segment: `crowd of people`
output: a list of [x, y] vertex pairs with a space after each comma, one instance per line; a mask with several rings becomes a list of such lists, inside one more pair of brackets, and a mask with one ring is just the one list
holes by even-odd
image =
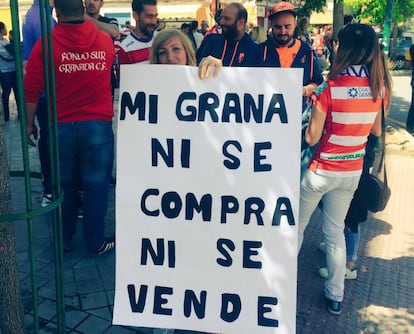
[[[219, 10], [215, 18], [217, 24], [210, 28], [207, 23], [194, 21], [180, 29], [160, 29], [156, 0], [132, 0], [132, 14], [136, 25], [129, 23], [121, 33], [117, 19], [100, 16], [101, 0], [54, 0], [58, 23], [48, 14], [52, 27], [53, 53], [55, 61], [57, 126], [60, 152], [59, 158], [61, 181], [64, 198], [62, 205], [64, 251], [70, 251], [72, 238], [76, 231], [79, 208], [83, 208], [83, 233], [87, 251], [100, 255], [115, 247], [114, 238], [104, 236], [108, 189], [114, 160], [114, 136], [112, 132], [113, 94], [119, 72], [116, 65], [141, 63], [198, 66], [200, 80], [217, 75], [222, 67], [274, 67], [303, 69], [302, 110], [304, 116], [303, 149], [311, 152], [303, 170], [301, 183], [298, 248], [300, 252], [305, 229], [312, 213], [319, 206], [322, 212], [321, 221], [324, 240], [321, 247], [326, 254], [327, 267], [319, 270], [321, 276], [327, 279], [324, 291], [329, 312], [339, 316], [344, 293], [344, 279], [356, 278], [356, 254], [358, 243], [358, 224], [366, 219], [366, 209], [359, 207], [353, 196], [363, 172], [369, 172], [376, 141], [381, 132], [381, 106], [388, 108], [391, 97], [391, 80], [374, 30], [367, 25], [350, 22], [338, 34], [339, 45], [326, 41], [333, 40], [332, 29], [326, 29], [323, 36], [316, 28], [310, 36], [308, 30], [309, 22], [305, 19], [297, 20], [296, 9], [292, 4], [282, 1], [273, 6], [269, 19], [270, 34], [258, 29], [246, 30], [248, 15], [243, 5], [237, 2], [231, 3]], [[49, 109], [45, 92], [41, 41], [39, 0], [35, 0], [27, 15], [23, 29], [24, 88], [26, 101], [27, 131], [30, 145], [37, 138], [36, 117], [40, 128], [40, 137], [37, 143], [43, 176], [44, 195], [42, 204], [46, 205], [59, 195], [51, 184], [47, 135]], [[93, 58], [93, 66], [83, 70], [75, 70], [67, 60], [77, 54], [91, 54], [99, 51], [101, 56]], [[329, 72], [325, 80], [322, 74], [320, 56], [329, 59]], [[5, 35], [5, 28], [0, 24], [0, 32]], [[348, 93], [352, 87], [357, 87], [354, 94]]]

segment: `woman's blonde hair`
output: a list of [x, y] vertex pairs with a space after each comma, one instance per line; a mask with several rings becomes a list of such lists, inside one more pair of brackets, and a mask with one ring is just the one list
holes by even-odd
[[383, 87], [385, 89], [387, 105], [391, 99], [392, 83], [391, 77], [385, 62], [385, 58], [379, 44], [377, 35], [374, 30], [370, 26], [363, 24], [348, 24], [338, 33], [339, 41], [339, 47], [331, 69], [328, 75], [328, 79], [334, 80], [339, 75], [347, 68], [352, 65], [366, 65], [368, 70], [370, 86], [374, 99], [382, 98]]
[[150, 64], [160, 64], [158, 57], [158, 52], [161, 47], [173, 37], [178, 37], [181, 41], [183, 45], [185, 52], [187, 56], [187, 65], [192, 66], [196, 66], [196, 61], [195, 52], [191, 42], [189, 38], [184, 34], [180, 31], [175, 29], [164, 29], [156, 34], [152, 46], [150, 54]]

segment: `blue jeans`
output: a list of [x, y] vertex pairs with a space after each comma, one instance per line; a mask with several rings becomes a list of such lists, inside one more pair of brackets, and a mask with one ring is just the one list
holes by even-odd
[[58, 125], [60, 173], [62, 189], [65, 197], [62, 204], [63, 240], [69, 242], [76, 231], [77, 215], [80, 203], [79, 194], [80, 189], [84, 191], [83, 202], [83, 233], [86, 245], [86, 250], [90, 252], [97, 252], [105, 242], [104, 232], [105, 228], [105, 216], [107, 209], [108, 188], [114, 159], [114, 137], [111, 122], [99, 121], [83, 121], [79, 122], [63, 123]]
[[17, 90], [16, 75], [16, 71], [12, 71], [10, 72], [1, 72], [0, 75], [0, 82], [2, 90], [2, 99], [4, 114], [4, 120], [7, 121], [9, 120], [10, 112], [9, 103], [9, 99], [12, 88], [15, 96], [16, 104], [17, 105], [18, 105], [17, 101], [18, 99]]
[[354, 233], [356, 232], [351, 231], [348, 227], [345, 227], [344, 234], [345, 234], [346, 248], [346, 261], [349, 262], [355, 262], [357, 259], [357, 253], [360, 237], [360, 236], [359, 232]]
[[300, 196], [299, 224], [298, 228], [299, 232], [298, 249], [300, 250], [303, 239], [304, 232], [312, 214], [323, 196], [322, 225], [322, 229], [326, 246], [326, 250], [327, 266], [329, 275], [325, 287], [325, 294], [327, 298], [336, 301], [342, 301], [344, 290], [344, 282], [346, 266], [346, 250], [344, 232], [345, 225], [344, 222], [349, 206], [359, 182], [360, 176], [348, 177], [330, 177], [317, 174], [309, 170], [307, 170], [302, 180]]

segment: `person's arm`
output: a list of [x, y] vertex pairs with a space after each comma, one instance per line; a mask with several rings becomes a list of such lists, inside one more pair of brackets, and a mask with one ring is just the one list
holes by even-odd
[[304, 86], [303, 85], [302, 91], [302, 95], [305, 96], [310, 96], [311, 94], [317, 86], [317, 85], [313, 83], [309, 83], [311, 84], [308, 84]]
[[321, 69], [320, 70], [319, 62], [315, 59], [315, 55], [313, 50], [310, 50], [310, 54], [309, 67], [310, 67], [309, 72], [310, 77], [308, 83], [303, 86], [302, 93], [303, 96], [310, 96], [314, 89], [318, 87], [324, 80]]
[[327, 114], [315, 103], [312, 108], [311, 114], [308, 126], [305, 132], [305, 139], [307, 143], [311, 147], [318, 143], [322, 135]]
[[42, 49], [41, 41], [39, 40], [34, 46], [26, 67], [27, 71], [23, 78], [24, 88], [26, 123], [26, 128], [28, 144], [35, 147], [35, 144], [31, 137], [32, 137], [36, 140], [38, 136], [37, 128], [34, 121], [39, 99], [39, 98], [44, 90], [44, 77], [43, 72]]
[[87, 19], [93, 22], [98, 29], [107, 33], [114, 39], [118, 38], [118, 37], [120, 33], [118, 26], [112, 23], [106, 23], [92, 17], [85, 13], [85, 19]]
[[38, 136], [38, 132], [34, 122], [35, 115], [37, 108], [38, 103], [32, 103], [26, 102], [25, 106], [26, 120], [26, 128], [28, 144], [32, 146], [36, 146], [35, 142], [31, 139], [32, 135], [34, 140], [37, 140]]

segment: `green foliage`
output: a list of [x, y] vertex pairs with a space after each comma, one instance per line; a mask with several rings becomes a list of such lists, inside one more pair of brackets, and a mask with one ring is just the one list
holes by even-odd
[[[367, 23], [383, 26], [385, 18], [386, 0], [345, 0], [345, 4], [350, 5], [353, 9], [358, 19], [363, 19], [367, 21]], [[393, 5], [392, 22], [396, 24], [404, 22], [414, 16], [414, 0], [394, 0]]]
[[298, 9], [298, 17], [308, 17], [310, 16], [312, 12], [323, 12], [324, 6], [326, 6], [326, 0], [306, 0], [303, 6]]
[[[323, 7], [326, 6], [326, 1], [328, 0], [303, 0], [304, 4], [304, 5], [299, 7], [297, 13], [298, 11], [298, 17], [309, 17], [312, 12], [323, 12]], [[265, 0], [256, 0], [257, 3], [271, 3], [271, 1]], [[289, 1], [293, 3], [295, 2], [293, 1]], [[343, 0], [338, 0], [341, 1]]]

